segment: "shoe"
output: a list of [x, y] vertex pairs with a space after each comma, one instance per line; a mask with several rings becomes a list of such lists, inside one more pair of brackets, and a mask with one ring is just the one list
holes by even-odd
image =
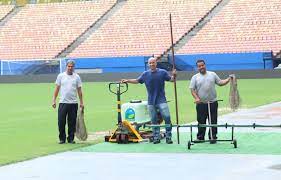
[[59, 144], [64, 144], [65, 142], [66, 141], [61, 141], [63, 140], [59, 141]]
[[203, 139], [197, 139], [192, 142], [196, 143], [204, 143], [206, 141]]
[[159, 141], [161, 140], [157, 139], [153, 141], [153, 144], [159, 144], [161, 142]]
[[166, 138], [166, 143], [169, 144], [173, 144], [173, 142], [171, 138]]
[[210, 140], [210, 144], [216, 144], [217, 142], [215, 139], [214, 140]]
[[214, 135], [212, 139], [209, 135], [209, 140], [213, 139], [214, 140], [218, 139], [217, 138], [216, 135], [215, 137]]
[[71, 144], [75, 144], [77, 142], [73, 141], [70, 141], [67, 143]]

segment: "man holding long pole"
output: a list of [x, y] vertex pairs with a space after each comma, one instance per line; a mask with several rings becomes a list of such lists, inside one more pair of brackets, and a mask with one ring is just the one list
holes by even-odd
[[[157, 59], [153, 57], [148, 60], [148, 62], [150, 69], [147, 71], [143, 72], [141, 76], [140, 76], [136, 79], [122, 79], [121, 82], [124, 83], [129, 83], [136, 84], [140, 83], [142, 84], [144, 83], [146, 87], [148, 96], [148, 109], [151, 119], [152, 124], [154, 125], [158, 125], [158, 122], [157, 111], [159, 111], [164, 120], [166, 125], [172, 125], [171, 124], [171, 119], [169, 110], [165, 94], [165, 81], [169, 81], [173, 82], [175, 78], [176, 74], [176, 70], [172, 72], [172, 76], [170, 76], [166, 70], [157, 68]], [[153, 129], [153, 143], [156, 144], [160, 143], [160, 127], [155, 126], [155, 127], [151, 128]], [[171, 144], [173, 143], [172, 138], [172, 128], [171, 126], [167, 126], [166, 129], [166, 142], [167, 144]]]

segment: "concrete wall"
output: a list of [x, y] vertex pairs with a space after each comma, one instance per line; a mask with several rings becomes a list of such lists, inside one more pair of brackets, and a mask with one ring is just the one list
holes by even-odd
[[[252, 79], [275, 78], [281, 78], [281, 70], [241, 70], [239, 71], [216, 71], [218, 75], [222, 78], [226, 78], [229, 74], [236, 74], [236, 77], [240, 79]], [[15, 76], [0, 76], [0, 83], [54, 83], [55, 80], [57, 75], [53, 74], [54, 75], [37, 75]], [[81, 77], [83, 82], [111, 82], [118, 81], [123, 78], [136, 78], [142, 73], [102, 73], [100, 74], [80, 74]], [[190, 80], [191, 78], [196, 72], [178, 72], [177, 80]]]

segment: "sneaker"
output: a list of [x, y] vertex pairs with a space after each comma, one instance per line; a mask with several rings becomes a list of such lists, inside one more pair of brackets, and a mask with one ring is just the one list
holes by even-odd
[[75, 144], [77, 142], [73, 141], [70, 141], [67, 143], [71, 144]]
[[197, 139], [192, 142], [196, 143], [204, 143], [206, 141], [203, 139]]
[[64, 144], [66, 142], [62, 140], [58, 142], [60, 143], [58, 144]]
[[217, 138], [216, 135], [215, 137], [214, 135], [212, 139], [209, 135], [209, 140], [213, 139], [214, 140], [218, 139]]
[[166, 143], [169, 144], [173, 144], [173, 142], [171, 138], [166, 138]]
[[160, 140], [159, 139], [155, 139], [153, 142], [153, 144], [159, 144], [160, 142]]

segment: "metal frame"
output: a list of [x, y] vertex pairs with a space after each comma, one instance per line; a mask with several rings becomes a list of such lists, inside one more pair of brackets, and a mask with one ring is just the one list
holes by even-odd
[[[216, 141], [231, 142], [231, 144], [233, 144], [235, 149], [236, 147], [237, 149], [237, 141], [238, 140], [234, 139], [234, 126], [231, 127], [231, 139], [215, 139], [217, 140], [212, 139], [212, 133], [211, 135], [211, 139], [207, 140], [194, 141], [193, 139], [192, 132], [192, 126], [190, 126], [190, 139], [187, 143], [188, 149], [191, 149], [191, 146], [196, 144], [197, 143], [201, 143], [208, 142], [212, 143], [212, 141]], [[210, 126], [209, 128], [216, 127], [214, 126]], [[200, 127], [200, 126], [201, 125], [197, 126]], [[210, 130], [211, 132], [211, 129]]]
[[[242, 125], [228, 124], [227, 123], [225, 124], [207, 125], [198, 124], [198, 125], [193, 124], [187, 125], [145, 125], [145, 127], [178, 127], [176, 128], [185, 127], [189, 127], [190, 129], [190, 133], [191, 141], [190, 139], [187, 143], [187, 148], [190, 149], [192, 144], [193, 145], [195, 144], [192, 138], [192, 128], [195, 127], [220, 127], [231, 128], [232, 130], [232, 132], [231, 139], [221, 140], [216, 140], [219, 141], [232, 141], [232, 143], [234, 146], [234, 148], [237, 148], [237, 141], [238, 140], [234, 139], [234, 128], [254, 128], [252, 129], [259, 128], [281, 128], [281, 124], [275, 125], [265, 125], [253, 123], [253, 124]], [[209, 140], [205, 140], [203, 141], [199, 141], [202, 142], [210, 142]]]

